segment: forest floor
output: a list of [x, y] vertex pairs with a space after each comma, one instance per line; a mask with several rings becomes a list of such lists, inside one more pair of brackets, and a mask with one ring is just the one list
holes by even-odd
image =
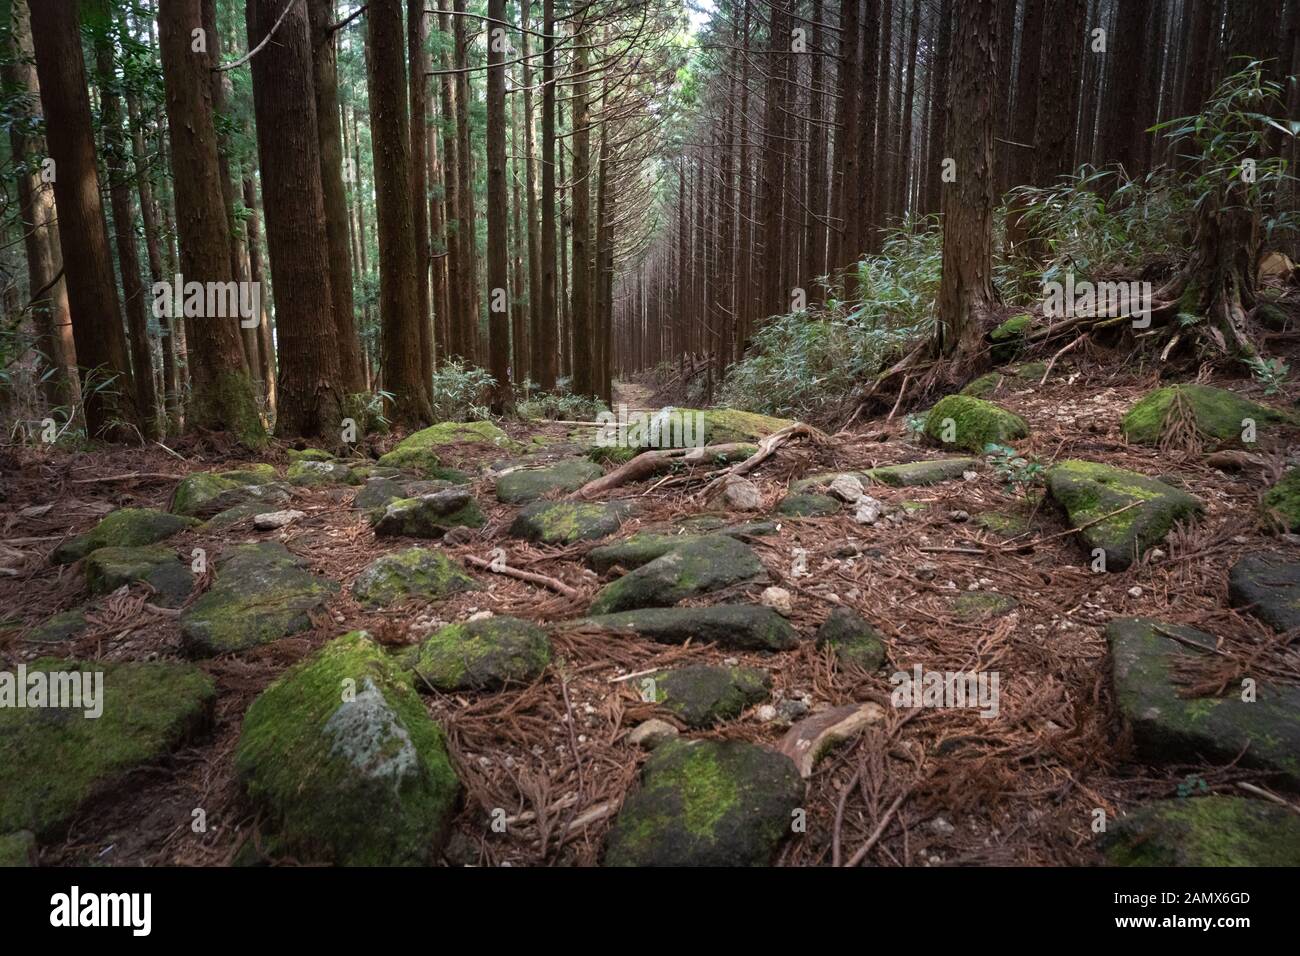
[[[1120, 418], [1159, 381], [1152, 368], [1125, 368], [1118, 353], [1096, 353], [1058, 364], [1045, 384], [1009, 378], [995, 398], [1031, 426], [1017, 450], [1044, 463], [1079, 457], [1159, 476], [1202, 499], [1207, 513], [1127, 570], [1097, 575], [1058, 510], [1038, 497], [1010, 492], [991, 470], [928, 487], [871, 487], [869, 492], [905, 518], [858, 525], [850, 508], [826, 518], [784, 517], [773, 512], [793, 481], [810, 474], [937, 458], [943, 453], [908, 432], [904, 415], [859, 423], [824, 448], [791, 442], [750, 475], [764, 497], [761, 511], [722, 513], [732, 523], [772, 517], [777, 533], [747, 538], [771, 579], [794, 597], [789, 621], [805, 639], [841, 605], [858, 611], [884, 635], [889, 665], [876, 673], [843, 667], [810, 639], [780, 654], [661, 643], [558, 626], [583, 614], [603, 581], [582, 559], [600, 540], [549, 548], [507, 537], [518, 507], [497, 502], [489, 469], [508, 455], [482, 444], [443, 449], [447, 462], [477, 475], [471, 488], [488, 521], [471, 541], [436, 545], [456, 560], [506, 548], [510, 566], [563, 581], [575, 595], [466, 566], [483, 587], [439, 602], [366, 611], [346, 586], [375, 557], [419, 542], [379, 537], [351, 503], [356, 487], [293, 488], [291, 505], [306, 516], [278, 531], [255, 532], [248, 520], [215, 534], [198, 527], [166, 542], [181, 555], [252, 540], [278, 540], [320, 574], [344, 585], [309, 629], [242, 653], [199, 661], [218, 686], [215, 720], [207, 735], [163, 761], [140, 768], [77, 811], [61, 840], [41, 845], [41, 864], [230, 864], [259, 839], [257, 821], [236, 777], [233, 756], [248, 706], [288, 667], [347, 630], [364, 629], [385, 645], [413, 645], [438, 626], [484, 610], [547, 624], [554, 650], [551, 666], [528, 687], [424, 696], [429, 713], [443, 725], [465, 795], [443, 858], [450, 864], [591, 864], [647, 753], [627, 739], [630, 729], [660, 711], [642, 699], [631, 676], [682, 664], [737, 662], [770, 672], [772, 702], [802, 700], [813, 709], [876, 700], [886, 716], [821, 760], [808, 782], [806, 830], [783, 842], [782, 865], [824, 865], [847, 859], [868, 844], [865, 865], [1086, 865], [1101, 862], [1092, 825], [1097, 807], [1110, 818], [1148, 800], [1174, 796], [1190, 773], [1212, 791], [1241, 793], [1238, 783], [1264, 782], [1264, 775], [1235, 766], [1147, 766], [1134, 761], [1116, 714], [1103, 626], [1116, 617], [1137, 616], [1188, 624], [1216, 635], [1228, 661], [1249, 657], [1286, 681], [1300, 678], [1294, 650], [1228, 601], [1228, 569], [1248, 551], [1281, 550], [1300, 560], [1296, 539], [1270, 533], [1260, 520], [1260, 493], [1300, 452], [1295, 429], [1255, 450], [1266, 466], [1234, 473], [1210, 467], [1203, 455], [1129, 445], [1119, 431]], [[148, 587], [134, 586], [88, 601], [81, 565], [52, 566], [49, 551], [118, 507], [168, 508], [177, 481], [195, 471], [236, 467], [245, 461], [194, 441], [181, 441], [172, 454], [157, 446], [74, 452], [12, 447], [0, 467], [0, 565], [0, 658], [9, 666], [45, 655], [100, 661], [179, 659], [182, 648], [174, 613], [154, 611]], [[1000, 717], [991, 721], [963, 708], [903, 712], [889, 707], [892, 670], [968, 670], [976, 663], [1002, 674]], [[617, 490], [638, 507], [615, 536], [712, 510], [696, 484], [650, 481]], [[777, 745], [789, 728], [750, 706], [739, 717], [688, 735]], [[33, 645], [26, 637], [52, 614], [85, 604], [90, 626], [62, 643]], [[1019, 606], [985, 621], [955, 614], [953, 596], [974, 589], [1012, 596]], [[569, 425], [507, 420], [501, 427], [535, 449], [574, 441]], [[1025, 531], [1009, 537], [982, 528], [973, 519], [992, 510], [1024, 518]], [[758, 598], [760, 584], [739, 586], [689, 603]], [[615, 397], [635, 408], [647, 402], [651, 389], [636, 384]], [[1248, 378], [1211, 383], [1260, 399], [1262, 390]], [[1225, 685], [1235, 670], [1210, 667], [1199, 679]], [[505, 808], [510, 824], [502, 834], [489, 826], [494, 808]], [[194, 807], [206, 812], [205, 833], [190, 827]], [[794, 573], [796, 548], [807, 552], [806, 575]], [[288, 464], [281, 447], [260, 460]], [[1295, 394], [1267, 399], [1290, 408]], [[190, 603], [210, 582], [200, 576]]]

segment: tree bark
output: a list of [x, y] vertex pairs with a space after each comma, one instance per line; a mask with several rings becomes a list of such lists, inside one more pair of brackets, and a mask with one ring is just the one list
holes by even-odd
[[95, 159], [95, 147], [86, 74], [75, 4], [40, 2], [30, 8], [32, 34], [51, 161], [54, 165], [54, 190], [59, 220], [59, 238], [81, 382], [88, 436], [113, 439], [130, 437], [139, 419], [118, 300]]
[[506, 176], [505, 50], [508, 44], [506, 30], [501, 24], [505, 18], [505, 0], [488, 0], [488, 28], [486, 94], [487, 100], [487, 256], [489, 311], [489, 369], [495, 381], [491, 402], [494, 413], [500, 414], [512, 405], [510, 374], [510, 306], [508, 260], [508, 194]]

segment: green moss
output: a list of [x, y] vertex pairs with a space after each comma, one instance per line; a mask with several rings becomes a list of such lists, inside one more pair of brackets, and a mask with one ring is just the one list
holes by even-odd
[[182, 531], [196, 526], [200, 523], [193, 519], [148, 509], [122, 508], [109, 514], [91, 531], [61, 544], [51, 555], [51, 561], [60, 564], [71, 563], [100, 548], [112, 546], [131, 547], [154, 544]]
[[643, 451], [643, 449], [620, 445], [595, 445], [588, 450], [587, 457], [592, 461], [599, 464], [621, 465], [631, 460]]
[[176, 606], [186, 598], [193, 586], [193, 576], [186, 565], [182, 564], [174, 551], [164, 546], [151, 545], [131, 548], [101, 548], [92, 552], [85, 560], [85, 573], [87, 586], [91, 594], [98, 595], [108, 594], [123, 586], [141, 582], [147, 583], [156, 593], [155, 602], [163, 606]]
[[353, 582], [352, 592], [356, 600], [364, 606], [373, 607], [385, 606], [404, 600], [419, 599], [427, 601], [440, 601], [456, 593], [480, 588], [477, 582], [454, 561], [440, 551], [424, 548], [411, 548], [406, 550], [382, 556], [364, 569]]
[[681, 546], [627, 574], [603, 588], [591, 605], [591, 614], [603, 614], [648, 607], [673, 605], [687, 598], [755, 580], [764, 572], [761, 562], [749, 547], [726, 535], [706, 535], [686, 541]]
[[187, 415], [190, 420], [203, 426], [229, 431], [246, 448], [259, 452], [267, 446], [268, 437], [254, 398], [255, 392], [251, 377], [244, 371], [221, 371], [203, 392], [195, 390]]
[[1140, 400], [1125, 416], [1121, 425], [1123, 433], [1132, 442], [1151, 445], [1158, 444], [1166, 432], [1176, 399], [1181, 399], [1182, 414], [1190, 415], [1197, 430], [1211, 445], [1240, 445], [1245, 419], [1252, 419], [1256, 424], [1258, 433], [1264, 425], [1294, 421], [1291, 415], [1241, 397], [1230, 391], [1210, 386], [1188, 383], [1157, 389]]
[[27, 867], [34, 865], [37, 851], [34, 835], [29, 831], [24, 830], [9, 834], [0, 835], [0, 869]]
[[953, 601], [953, 612], [956, 617], [963, 620], [975, 620], [1010, 612], [1018, 606], [1018, 601], [1013, 597], [994, 592], [970, 591], [959, 594]]
[[602, 469], [594, 463], [585, 459], [569, 459], [538, 468], [519, 468], [501, 475], [496, 482], [496, 494], [499, 500], [506, 503], [519, 504], [533, 501], [553, 491], [572, 492], [603, 474]]
[[877, 467], [864, 472], [865, 477], [872, 481], [896, 487], [928, 486], [962, 478], [965, 472], [978, 470], [980, 464], [979, 459], [960, 457], [911, 462], [903, 464]]
[[837, 514], [843, 507], [840, 501], [830, 496], [816, 493], [792, 493], [783, 498], [776, 508], [778, 514], [791, 517], [821, 517]]
[[292, 854], [300, 860], [364, 866], [428, 863], [446, 836], [459, 787], [440, 727], [428, 717], [406, 674], [363, 632], [354, 632], [330, 642], [313, 657], [291, 669], [256, 699], [246, 715], [236, 755], [236, 767], [253, 803], [264, 813], [273, 835], [272, 852]]
[[426, 638], [409, 658], [410, 665], [417, 674], [416, 687], [427, 685], [440, 690], [494, 690], [509, 684], [526, 684], [539, 677], [551, 661], [551, 645], [544, 632], [528, 622], [508, 616], [495, 616], [446, 626]]
[[320, 610], [339, 586], [334, 582], [314, 575], [302, 567], [302, 562], [276, 541], [234, 546], [218, 562], [216, 583], [181, 614], [180, 622], [182, 640], [190, 654], [208, 656], [244, 650], [305, 630], [311, 626], [311, 614]]
[[1064, 508], [1071, 524], [1080, 530], [1080, 537], [1089, 549], [1101, 548], [1105, 550], [1108, 570], [1121, 570], [1129, 566], [1148, 548], [1165, 538], [1175, 522], [1191, 518], [1203, 510], [1199, 501], [1186, 493], [1140, 474], [1097, 463], [1078, 460], [1066, 460], [1055, 465], [1048, 472], [1048, 489], [1053, 499]]
[[986, 398], [996, 392], [1002, 383], [1004, 378], [1002, 374], [995, 372], [990, 372], [973, 380], [961, 389], [960, 394], [967, 396], [979, 398]]
[[990, 338], [994, 343], [1022, 336], [1027, 332], [1032, 322], [1032, 316], [1028, 314], [1022, 314], [1011, 318], [998, 325], [990, 334]]
[[1005, 444], [1028, 436], [1028, 425], [1022, 418], [990, 402], [964, 395], [951, 395], [942, 399], [933, 407], [925, 421], [925, 434], [933, 440], [980, 453], [988, 443]]
[[603, 503], [597, 502], [537, 501], [522, 509], [510, 527], [510, 535], [547, 544], [568, 544], [576, 541], [599, 539], [615, 532], [630, 512], [630, 507], [622, 502]]
[[1272, 519], [1286, 530], [1291, 532], [1300, 531], [1300, 469], [1294, 468], [1287, 471], [1285, 475], [1263, 495], [1262, 503], [1266, 511]]
[[1300, 818], [1281, 807], [1256, 800], [1216, 795], [1196, 798], [1160, 801], [1150, 804], [1121, 819], [1103, 844], [1109, 864], [1120, 866], [1197, 866], [1201, 867], [1300, 866]]
[[204, 728], [210, 720], [215, 691], [211, 678], [193, 666], [170, 663], [116, 663], [63, 661], [46, 658], [27, 665], [28, 672], [103, 672], [102, 714], [96, 718], [86, 717], [84, 711], [65, 708], [0, 708], [0, 833], [27, 829], [41, 839], [54, 838], [81, 804], [115, 784], [131, 769], [160, 759]]
[[309, 448], [301, 450], [287, 449], [287, 456], [291, 462], [306, 461], [326, 462], [333, 461], [335, 456], [328, 451], [317, 448]]
[[379, 465], [419, 471], [425, 478], [447, 478], [447, 471], [437, 453], [437, 449], [458, 444], [482, 444], [522, 451], [522, 446], [512, 441], [506, 433], [489, 421], [447, 422], [437, 424], [412, 434], [379, 459]]
[[298, 487], [319, 487], [328, 485], [343, 484], [353, 485], [361, 483], [361, 479], [346, 464], [330, 461], [302, 460], [293, 463], [286, 472], [286, 481]]

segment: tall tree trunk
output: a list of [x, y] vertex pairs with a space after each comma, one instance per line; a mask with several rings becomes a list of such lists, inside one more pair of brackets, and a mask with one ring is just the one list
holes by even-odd
[[[13, 160], [16, 167], [20, 218], [27, 261], [31, 307], [38, 332], [37, 344], [44, 396], [49, 407], [66, 406], [72, 415], [81, 399], [67, 290], [64, 279], [53, 187], [40, 176], [40, 160], [46, 155], [44, 137], [30, 132], [27, 122], [9, 122], [9, 134]], [[39, 113], [40, 90], [32, 57], [32, 42], [27, 0], [12, 0], [8, 28], [9, 47], [4, 63], [3, 82], [24, 98], [23, 110], [33, 116]]]
[[47, 142], [53, 166], [61, 252], [83, 394], [88, 436], [126, 439], [140, 422], [118, 301], [95, 160], [95, 144], [76, 4], [37, 2], [30, 10], [33, 42], [47, 132]]
[[331, 447], [339, 447], [345, 396], [333, 306], [330, 250], [321, 180], [321, 139], [317, 128], [310, 26], [307, 10], [296, 0], [247, 0], [247, 24], [250, 49], [258, 43], [277, 22], [287, 5], [293, 6], [277, 29], [274, 41], [252, 59], [253, 94], [266, 219], [267, 246], [274, 289], [279, 363], [277, 435], [288, 437], [320, 437]]
[[425, 7], [427, 0], [407, 0], [407, 31], [408, 43], [411, 156], [411, 198], [418, 268], [416, 284], [420, 345], [421, 383], [427, 393], [431, 388], [434, 366], [434, 349], [430, 286], [431, 256], [430, 227], [427, 202], [428, 175], [426, 151], [429, 56], [427, 51], [428, 23]]
[[453, 31], [455, 44], [456, 84], [456, 134], [459, 175], [458, 208], [461, 261], [461, 294], [464, 304], [459, 353], [470, 363], [478, 362], [480, 305], [474, 201], [474, 168], [470, 129], [471, 102], [468, 69], [468, 43], [465, 0], [455, 0]]
[[368, 7], [368, 73], [380, 268], [380, 314], [385, 390], [392, 395], [390, 419], [409, 426], [425, 424], [433, 419], [429, 393], [422, 380], [420, 320], [417, 278], [419, 271], [410, 190], [412, 180], [410, 127], [408, 119], [402, 0], [377, 0]]
[[[463, 331], [469, 321], [466, 316], [469, 305], [464, 296], [465, 283], [462, 274], [464, 267], [464, 238], [460, 228], [460, 173], [456, 123], [458, 116], [455, 75], [449, 71], [451, 60], [444, 46], [439, 55], [442, 141], [444, 161], [444, 200], [447, 258], [447, 293], [449, 312], [443, 323], [446, 329], [445, 357], [466, 358]], [[451, 13], [452, 0], [439, 0], [439, 32], [445, 37], [454, 36]]]
[[135, 404], [140, 416], [140, 426], [146, 439], [160, 437], [146, 307], [146, 300], [134, 230], [134, 205], [132, 199], [132, 181], [126, 139], [121, 127], [122, 109], [114, 63], [114, 43], [110, 8], [104, 5], [102, 28], [96, 31], [95, 46], [100, 87], [101, 124], [105, 148], [105, 161], [126, 316], [135, 390]]
[[588, 396], [596, 394], [592, 355], [591, 277], [593, 272], [591, 258], [590, 185], [590, 118], [588, 100], [588, 36], [584, 16], [573, 28], [574, 59], [571, 128], [573, 132], [572, 193], [572, 258], [573, 262], [571, 319], [573, 334], [573, 393]]
[[996, 170], [994, 164], [995, 83], [998, 54], [996, 0], [954, 0], [955, 22], [950, 97], [947, 104], [946, 139], [956, 164], [956, 182], [946, 184], [944, 199], [944, 223], [941, 282], [937, 305], [940, 354], [958, 357], [963, 364], [974, 361], [982, 343], [981, 317], [995, 301], [992, 285], [992, 236]]
[[[244, 177], [242, 185], [244, 206], [248, 209], [247, 227], [250, 280], [259, 288], [266, 289], [263, 274], [259, 203], [251, 170]], [[258, 329], [260, 366], [259, 375], [263, 383], [269, 415], [275, 416], [277, 407], [277, 372], [276, 357], [268, 310], [262, 296]]]
[[505, 18], [505, 0], [489, 0], [486, 91], [487, 105], [487, 256], [489, 311], [489, 369], [495, 381], [491, 400], [493, 412], [500, 414], [512, 405], [510, 374], [510, 308], [508, 258], [508, 191], [506, 179], [505, 51], [508, 45], [506, 29], [501, 25]]
[[528, 362], [530, 379], [539, 383], [545, 361], [541, 353], [547, 346], [541, 341], [543, 318], [543, 267], [540, 247], [533, 111], [534, 100], [532, 91], [533, 75], [531, 60], [531, 0], [520, 0], [522, 35], [521, 33], [524, 129], [525, 191], [528, 267], [528, 338], [531, 350]]
[[338, 91], [336, 36], [330, 29], [335, 19], [335, 0], [310, 0], [308, 5], [312, 50], [312, 82], [314, 110], [319, 141], [320, 179], [323, 197], [331, 293], [331, 309], [339, 357], [338, 385], [347, 395], [366, 391], [360, 343], [355, 324], [352, 265], [348, 247], [348, 211], [343, 175], [343, 153]]
[[538, 324], [533, 337], [538, 355], [534, 365], [539, 387], [547, 392], [555, 388], [558, 360], [558, 330], [556, 264], [557, 252], [556, 219], [557, 213], [555, 140], [556, 134], [555, 47], [554, 33], [555, 29], [554, 0], [543, 0], [543, 71], [541, 135], [542, 141], [541, 173], [542, 177], [540, 259], [541, 289]]

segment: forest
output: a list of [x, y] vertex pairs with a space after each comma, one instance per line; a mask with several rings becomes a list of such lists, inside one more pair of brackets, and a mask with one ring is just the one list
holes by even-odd
[[1300, 472], [1300, 144], [1300, 0], [0, 0], [0, 841], [0, 866], [1300, 866]]

